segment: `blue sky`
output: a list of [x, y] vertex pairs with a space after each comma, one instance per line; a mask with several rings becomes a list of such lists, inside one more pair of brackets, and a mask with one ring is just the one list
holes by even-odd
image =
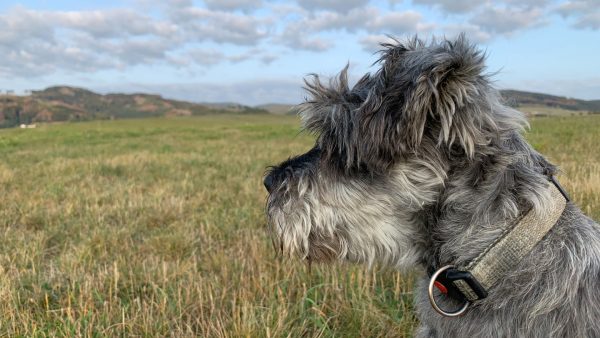
[[309, 0], [284, 1], [268, 0], [116, 0], [92, 1], [42, 0], [38, 1], [3, 1], [0, 6], [0, 89], [22, 93], [57, 84], [79, 86], [102, 92], [146, 92], [162, 94], [167, 97], [200, 102], [216, 102], [233, 101], [251, 105], [273, 102], [298, 103], [303, 100], [302, 80], [309, 72], [332, 77], [349, 62], [351, 78], [356, 78], [375, 69], [370, 65], [377, 59], [378, 42], [386, 41], [388, 34], [402, 39], [417, 34], [421, 37], [442, 36], [452, 37], [462, 31], [488, 53], [488, 70], [495, 73], [496, 87], [520, 89], [586, 99], [600, 99], [600, 0], [553, 1], [549, 0], [334, 0], [327, 1]]

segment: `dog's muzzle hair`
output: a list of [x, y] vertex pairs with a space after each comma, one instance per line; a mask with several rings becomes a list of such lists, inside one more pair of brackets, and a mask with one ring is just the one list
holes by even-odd
[[[556, 168], [526, 142], [520, 133], [527, 124], [523, 114], [505, 105], [485, 73], [484, 54], [462, 36], [455, 40], [426, 43], [415, 38], [404, 43], [385, 44], [379, 60], [380, 68], [376, 73], [363, 76], [351, 89], [348, 84], [346, 68], [326, 86], [315, 76], [305, 86], [311, 98], [299, 106], [304, 129], [316, 135], [316, 142], [311, 151], [270, 168], [263, 181], [268, 191], [267, 216], [275, 247], [283, 254], [313, 261], [341, 260], [369, 264], [379, 263], [397, 268], [416, 268], [421, 271], [449, 264], [464, 266], [482, 254], [525, 214], [543, 215], [552, 197], [547, 188]], [[600, 227], [584, 215], [571, 202], [567, 204], [559, 219], [549, 232], [514, 268], [491, 289], [488, 296], [474, 304], [462, 317], [451, 319], [441, 317], [428, 306], [426, 279], [424, 275], [416, 293], [417, 310], [422, 326], [417, 333], [422, 336], [556, 336], [567, 337], [600, 336]]]
[[318, 184], [318, 164], [320, 156], [320, 150], [316, 147], [307, 153], [298, 157], [289, 160], [270, 170], [264, 181], [265, 186], [270, 193], [268, 204], [269, 223], [276, 238], [276, 245], [282, 253], [289, 255], [297, 254], [304, 258], [312, 260], [330, 260], [343, 256], [342, 244], [331, 227], [323, 232], [316, 232], [312, 224], [318, 215], [314, 214], [318, 203], [316, 192]]
[[422, 209], [424, 205], [433, 201], [445, 176], [427, 162], [415, 160], [396, 167], [392, 177], [361, 171], [351, 173], [340, 171], [338, 167], [327, 167], [328, 162], [324, 159], [322, 150], [317, 146], [307, 153], [291, 159], [272, 169], [265, 178], [265, 185], [270, 193], [267, 212], [271, 229], [275, 239], [276, 246], [284, 255], [296, 255], [311, 261], [328, 261], [339, 259], [370, 264], [380, 262], [398, 267], [415, 264], [419, 255], [415, 243], [423, 240], [414, 225], [413, 214]]

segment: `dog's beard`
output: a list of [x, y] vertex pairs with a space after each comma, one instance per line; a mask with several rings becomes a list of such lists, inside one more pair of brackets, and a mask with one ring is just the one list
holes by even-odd
[[392, 177], [383, 178], [379, 181], [344, 178], [300, 177], [294, 182], [287, 180], [269, 196], [267, 212], [275, 249], [285, 256], [295, 256], [314, 262], [329, 262], [337, 260], [346, 260], [358, 263], [364, 263], [370, 266], [377, 262], [397, 268], [412, 266], [420, 259], [419, 245], [422, 237], [421, 230], [422, 226], [414, 216], [424, 205], [434, 200], [437, 193], [437, 187], [442, 184], [443, 178], [435, 175], [431, 170], [414, 164], [402, 164], [392, 171]]
[[301, 177], [294, 182], [284, 181], [277, 190], [270, 195], [267, 206], [267, 212], [270, 230], [273, 240], [273, 245], [277, 252], [285, 256], [297, 256], [311, 262], [328, 262], [344, 258], [347, 252], [344, 242], [337, 233], [335, 223], [330, 220], [325, 220], [319, 209], [318, 194], [309, 178]]

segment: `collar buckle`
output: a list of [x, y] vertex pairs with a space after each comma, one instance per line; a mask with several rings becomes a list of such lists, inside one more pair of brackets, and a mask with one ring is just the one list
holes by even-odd
[[[453, 265], [446, 265], [433, 273], [428, 286], [428, 295], [432, 308], [441, 315], [447, 317], [456, 317], [465, 313], [472, 302], [468, 301], [456, 287], [447, 277], [447, 271], [456, 270]], [[436, 283], [440, 283], [446, 287], [448, 296], [462, 302], [461, 306], [458, 310], [451, 312], [445, 310], [439, 307], [434, 295], [434, 287]]]
[[488, 295], [487, 291], [481, 284], [472, 274], [471, 272], [459, 270], [455, 268], [450, 268], [445, 271], [445, 278], [453, 285], [460, 290], [461, 294], [470, 301], [474, 301], [486, 298]]

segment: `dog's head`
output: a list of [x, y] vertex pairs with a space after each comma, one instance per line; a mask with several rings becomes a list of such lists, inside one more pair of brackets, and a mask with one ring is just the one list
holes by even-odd
[[310, 151], [272, 168], [265, 178], [265, 185], [270, 194], [267, 209], [268, 219], [276, 244], [284, 254], [294, 254], [310, 260], [321, 261], [343, 259], [370, 264], [377, 261], [397, 267], [409, 266], [421, 260], [424, 246], [429, 240], [422, 212], [435, 203], [444, 186], [449, 168], [450, 158], [468, 161], [502, 131], [514, 128], [515, 124], [507, 108], [498, 103], [498, 95], [490, 86], [484, 71], [484, 55], [462, 37], [453, 40], [427, 44], [417, 39], [404, 43], [384, 45], [379, 70], [360, 79], [352, 89], [348, 88], [347, 68], [328, 86], [323, 85], [315, 75], [313, 82], [307, 82], [307, 89], [312, 98], [300, 106], [304, 128], [317, 136], [316, 144]]

